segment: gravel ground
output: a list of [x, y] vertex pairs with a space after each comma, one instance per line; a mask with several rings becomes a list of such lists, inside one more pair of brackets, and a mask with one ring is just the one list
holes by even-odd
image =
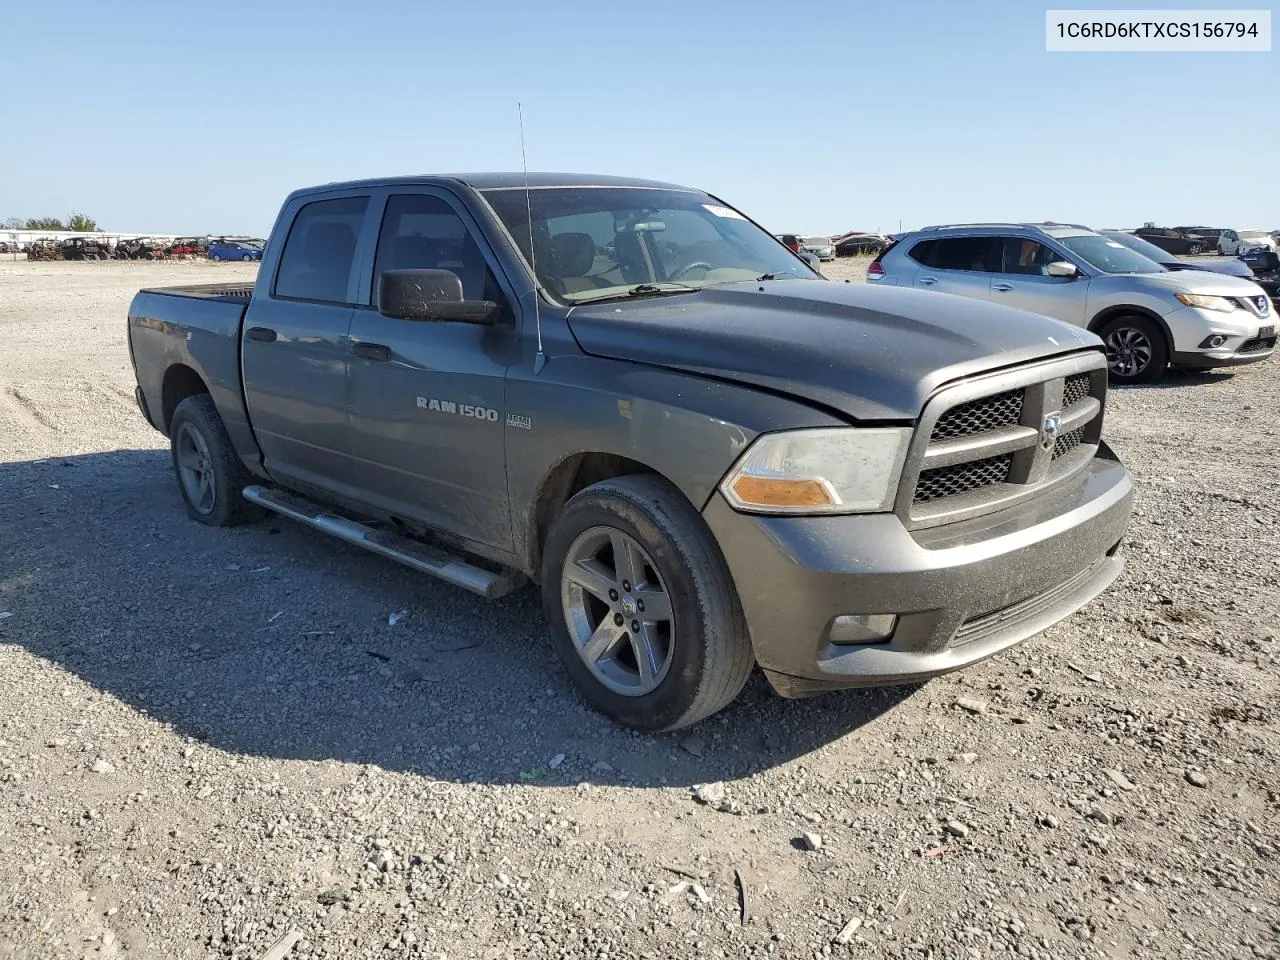
[[[681, 737], [627, 734], [585, 709], [554, 662], [532, 590], [490, 604], [284, 521], [228, 530], [203, 528], [184, 517], [163, 441], [134, 409], [123, 317], [136, 287], [253, 275], [252, 265], [0, 263], [0, 805], [0, 957], [112, 957], [540, 957], [1195, 958], [1280, 957], [1280, 807], [1276, 612], [1280, 607], [1280, 493], [1276, 463], [1280, 382], [1274, 361], [1228, 374], [1174, 375], [1161, 385], [1114, 392], [1108, 435], [1135, 475], [1139, 493], [1123, 579], [1086, 610], [1009, 654], [923, 686], [782, 702], [756, 677], [737, 705]], [[839, 263], [827, 275], [856, 280], [862, 265]]]

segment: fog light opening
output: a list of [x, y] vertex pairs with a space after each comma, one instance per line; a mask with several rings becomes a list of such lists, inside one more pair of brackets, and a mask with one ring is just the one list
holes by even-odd
[[828, 634], [831, 643], [837, 645], [876, 643], [891, 638], [896, 627], [898, 618], [896, 614], [871, 614], [867, 615], [845, 615], [837, 617], [832, 621]]
[[1226, 343], [1229, 337], [1225, 335], [1215, 334], [1207, 337], [1201, 342], [1200, 347], [1210, 349], [1219, 347]]

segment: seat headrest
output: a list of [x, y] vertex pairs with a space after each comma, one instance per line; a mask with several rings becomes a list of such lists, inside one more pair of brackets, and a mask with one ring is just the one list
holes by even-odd
[[591, 269], [595, 260], [595, 244], [593, 239], [588, 233], [568, 232], [555, 235], [550, 238], [550, 249], [556, 270], [564, 277], [584, 277]]

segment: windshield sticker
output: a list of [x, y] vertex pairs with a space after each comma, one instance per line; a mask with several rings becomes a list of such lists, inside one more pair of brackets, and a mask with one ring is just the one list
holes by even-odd
[[732, 209], [721, 205], [703, 204], [704, 209], [718, 217], [742, 220], [746, 219], [743, 215]]
[[1124, 248], [1124, 245], [1118, 242], [1114, 241], [1107, 241], [1107, 245], [1113, 248], [1120, 249]]

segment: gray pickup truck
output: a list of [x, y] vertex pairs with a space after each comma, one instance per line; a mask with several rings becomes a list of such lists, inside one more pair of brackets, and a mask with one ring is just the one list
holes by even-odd
[[625, 725], [658, 731], [690, 725], [731, 703], [757, 663], [779, 694], [797, 697], [837, 688], [920, 681], [995, 655], [1071, 614], [1115, 579], [1133, 494], [1128, 473], [1101, 438], [1108, 373], [1100, 339], [1085, 331], [1030, 313], [956, 296], [828, 281], [751, 219], [712, 194], [669, 184], [605, 177], [488, 174], [375, 180], [323, 186], [290, 194], [277, 218], [255, 283], [141, 290], [129, 310], [128, 336], [142, 415], [167, 437], [187, 512], [202, 524], [232, 525], [276, 512], [490, 598], [532, 581], [540, 585], [551, 639], [566, 669], [591, 705]]

